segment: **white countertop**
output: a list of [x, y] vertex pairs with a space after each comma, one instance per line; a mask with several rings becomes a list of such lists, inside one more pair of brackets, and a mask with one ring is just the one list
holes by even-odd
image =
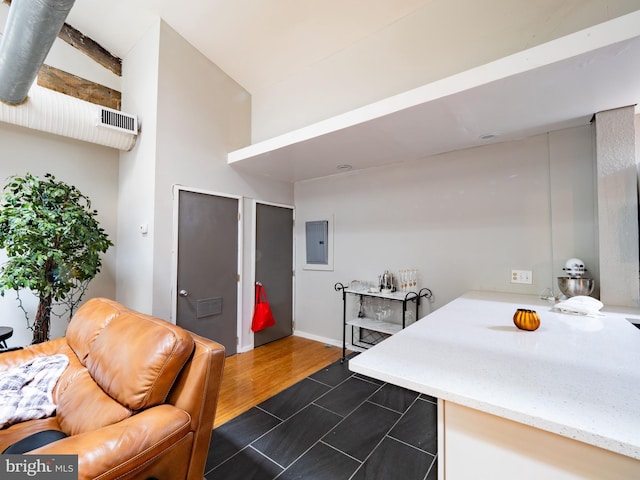
[[[349, 366], [352, 371], [587, 443], [640, 460], [640, 332], [628, 319], [640, 319], [639, 310], [602, 308], [603, 316], [592, 318], [553, 312], [552, 304], [534, 296], [471, 291], [349, 361]], [[542, 325], [534, 332], [518, 330], [512, 320], [516, 308], [528, 308], [538, 311]]]

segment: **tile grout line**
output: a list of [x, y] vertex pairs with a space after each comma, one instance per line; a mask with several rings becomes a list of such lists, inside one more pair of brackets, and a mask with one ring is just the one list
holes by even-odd
[[321, 443], [326, 446], [356, 461], [361, 465], [364, 462], [355, 457], [326, 442], [321, 439], [316, 443]]
[[389, 411], [395, 413], [399, 414], [402, 417], [410, 407], [414, 404], [415, 400], [415, 399], [411, 402], [411, 406], [410, 404], [405, 411], [399, 411], [385, 405], [380, 404], [368, 398], [365, 402], [368, 402], [376, 406]]
[[[283, 422], [287, 419], [283, 419], [271, 412], [263, 408], [258, 405], [252, 408], [255, 408], [263, 412], [280, 421], [281, 422]], [[289, 418], [295, 415], [295, 414], [299, 412], [297, 411], [293, 413]]]
[[252, 449], [252, 450], [273, 463], [282, 469], [282, 473], [281, 471], [275, 478], [280, 475], [288, 468], [280, 464], [270, 457], [256, 448], [251, 444], [250, 444], [242, 450], [244, 450], [248, 448]]
[[262, 409], [257, 406], [252, 408], [256, 408], [261, 411], [268, 414], [274, 418], [280, 421], [280, 423], [278, 423], [258, 437], [253, 440], [242, 448], [226, 459], [218, 464], [210, 470], [206, 472], [206, 474], [210, 473], [231, 460], [242, 452], [251, 447], [254, 451], [258, 452], [264, 456], [277, 465], [280, 466], [280, 465], [273, 461], [271, 458], [267, 457], [256, 449], [252, 447], [252, 444], [260, 439], [272, 431], [284, 422], [278, 418], [278, 417]]
[[388, 433], [384, 436], [383, 441], [385, 439], [384, 438], [388, 438], [392, 440], [407, 446], [422, 453], [425, 453], [434, 458], [438, 454], [434, 454], [414, 445], [411, 444], [392, 436]]
[[434, 468], [435, 464], [438, 459], [438, 454], [436, 453], [433, 460], [423, 478], [423, 480], [426, 480], [429, 475], [431, 472], [432, 468]]
[[408, 446], [421, 452], [426, 453], [430, 455], [435, 457], [434, 454], [414, 445], [412, 445], [391, 435], [391, 432], [396, 425], [401, 421], [404, 416], [418, 401], [422, 401], [433, 404], [433, 403], [426, 400], [420, 398], [420, 395], [418, 395], [411, 404], [394, 424], [387, 432], [383, 438], [389, 438]]
[[[353, 478], [353, 477], [373, 454], [386, 438], [390, 438], [397, 441], [394, 437], [390, 437], [389, 434], [393, 429], [402, 419], [412, 406], [417, 402], [421, 395], [418, 395], [411, 403], [407, 408], [404, 413], [400, 414], [397, 420], [391, 426], [382, 437], [378, 443], [373, 447], [367, 456], [362, 462], [361, 464], [352, 475], [349, 479]], [[375, 392], [365, 400], [377, 406], [377, 404], [369, 400], [375, 393]], [[391, 409], [388, 409], [393, 412], [398, 413]], [[387, 384], [388, 383], [384, 383], [383, 386]]]
[[[380, 390], [386, 383], [378, 386], [378, 388], [373, 392], [363, 401], [359, 404], [347, 415], [343, 416], [324, 407], [315, 403], [326, 395], [327, 395], [347, 381], [356, 376], [352, 374], [342, 381], [301, 409], [300, 411], [312, 405], [322, 409], [328, 412], [341, 417], [340, 421], [334, 425], [315, 442], [306, 450], [293, 461], [281, 472], [275, 477], [276, 479], [279, 477], [315, 446], [321, 443], [330, 447], [344, 455], [359, 462], [360, 464], [356, 470], [357, 471], [363, 463], [350, 455], [322, 441], [323, 438], [332, 431], [336, 429], [339, 425], [345, 421], [347, 417], [365, 403], [369, 398]], [[378, 385], [372, 382], [367, 382], [376, 385]]]
[[[327, 408], [317, 404], [315, 402], [319, 400], [326, 395], [330, 393], [333, 389], [330, 390], [320, 397], [316, 398], [311, 404], [315, 406], [342, 417], [342, 420], [335, 425], [331, 430], [335, 429], [339, 425], [355, 411], [368, 401], [370, 397], [378, 392], [385, 384], [381, 385], [364, 400], [360, 403], [347, 414], [343, 416], [337, 413], [332, 411]], [[336, 388], [344, 383], [353, 377], [353, 375], [346, 379], [334, 388]], [[370, 383], [373, 385], [377, 385], [378, 384]]]
[[[384, 382], [378, 382], [350, 371], [346, 365], [348, 376], [335, 385], [328, 384], [309, 376], [304, 378], [311, 380], [317, 384], [328, 387], [328, 390], [306, 404], [285, 419], [257, 405], [254, 408], [279, 422], [274, 426], [250, 442], [244, 447], [205, 473], [207, 476], [243, 452], [251, 451], [257, 454], [282, 470], [271, 478], [274, 480], [280, 478], [313, 449], [319, 445], [326, 447], [356, 462], [357, 466], [348, 479], [353, 479], [379, 448], [385, 440], [397, 442], [423, 454], [428, 454], [432, 459], [422, 480], [426, 480], [438, 459], [438, 451], [434, 454], [391, 435], [391, 431], [403, 420], [405, 416], [419, 401], [437, 405], [438, 404], [419, 392], [404, 411], [399, 411], [371, 399], [390, 383]], [[339, 417], [339, 421], [316, 439], [308, 448], [300, 454], [285, 467], [255, 447], [255, 443], [262, 439], [284, 423], [293, 418], [305, 409], [312, 406], [316, 407]], [[397, 419], [386, 431], [375, 445], [367, 454], [363, 461], [322, 440], [329, 434], [336, 429], [357, 410], [366, 403], [399, 415]], [[339, 414], [316, 403], [351, 379], [355, 379], [376, 387], [364, 400], [357, 404], [345, 415]], [[345, 373], [343, 369], [338, 367], [335, 372], [338, 380]], [[327, 368], [319, 370], [312, 375], [325, 371]], [[395, 404], [395, 401], [388, 404]], [[331, 375], [327, 376], [331, 380]]]
[[[333, 387], [329, 385], [314, 379], [311, 379], [322, 385], [329, 387], [329, 390], [313, 400], [298, 410], [280, 423], [251, 442], [247, 447], [250, 447], [283, 469], [275, 478], [277, 478], [283, 473], [312, 448], [319, 443], [324, 436], [335, 428], [346, 419], [348, 415], [343, 416], [320, 405], [314, 403], [328, 394], [354, 376], [353, 373], [346, 378]], [[253, 446], [253, 444], [279, 426], [283, 423], [289, 420], [310, 406], [315, 406], [335, 415], [341, 417], [341, 420], [324, 434], [306, 450], [301, 454], [286, 467], [279, 464], [265, 454], [261, 452]], [[265, 411], [275, 418], [280, 419], [275, 415]], [[256, 408], [260, 408], [257, 405]]]

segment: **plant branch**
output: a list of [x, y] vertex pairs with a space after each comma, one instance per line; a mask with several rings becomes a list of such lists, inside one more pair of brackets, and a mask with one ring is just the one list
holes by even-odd
[[23, 304], [23, 302], [20, 296], [19, 290], [15, 290], [16, 296], [17, 301], [18, 299], [19, 308], [23, 311], [27, 325], [27, 329], [33, 330], [33, 327], [30, 321], [27, 310], [26, 309]]

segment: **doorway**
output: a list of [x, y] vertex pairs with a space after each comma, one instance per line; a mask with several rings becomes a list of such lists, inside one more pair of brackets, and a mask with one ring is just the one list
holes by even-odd
[[176, 324], [199, 335], [216, 341], [224, 346], [227, 356], [237, 353], [238, 331], [239, 279], [240, 198], [183, 189], [178, 189], [177, 249]]
[[294, 211], [292, 207], [256, 202], [255, 207], [255, 280], [264, 286], [276, 325], [254, 333], [254, 348], [293, 334], [293, 263], [294, 259], [293, 242], [293, 231]]

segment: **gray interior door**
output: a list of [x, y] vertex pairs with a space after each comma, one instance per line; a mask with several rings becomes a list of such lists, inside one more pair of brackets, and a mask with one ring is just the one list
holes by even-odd
[[179, 190], [177, 291], [176, 322], [179, 326], [224, 345], [227, 356], [237, 353], [237, 313], [239, 204], [238, 199]]
[[291, 335], [293, 330], [293, 209], [258, 203], [256, 207], [256, 259], [255, 270], [256, 280], [262, 283], [266, 292], [276, 324], [254, 334], [254, 347], [259, 346], [287, 336]]

